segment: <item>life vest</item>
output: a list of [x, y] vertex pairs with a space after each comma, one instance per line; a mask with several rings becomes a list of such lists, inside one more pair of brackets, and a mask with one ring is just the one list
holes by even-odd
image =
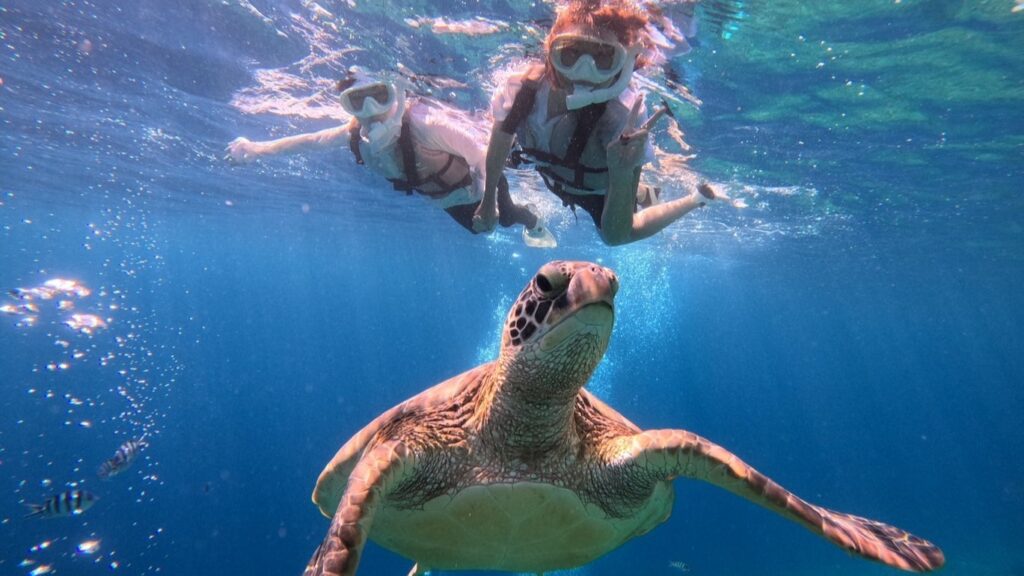
[[[572, 194], [563, 187], [568, 186], [576, 190], [596, 192], [585, 185], [586, 174], [606, 173], [609, 169], [586, 166], [581, 162], [581, 158], [593, 132], [607, 108], [607, 102], [600, 102], [566, 113], [575, 117], [576, 124], [564, 157], [560, 157], [547, 151], [535, 148], [517, 147], [510, 157], [510, 165], [515, 168], [528, 163], [541, 163], [536, 169], [541, 175], [550, 189], [557, 194]], [[537, 92], [541, 86], [541, 78], [531, 70], [526, 76], [501, 127], [502, 131], [508, 134], [515, 134], [518, 128], [533, 109]], [[550, 167], [555, 166], [573, 171], [573, 177], [570, 181]]]
[[[456, 155], [448, 153], [448, 159], [442, 168], [426, 178], [420, 179], [416, 167], [416, 157], [411, 132], [408, 109], [403, 115], [400, 133], [397, 143], [400, 151], [405, 179], [389, 178], [395, 190], [404, 192], [408, 195], [418, 193], [433, 199], [437, 199], [445, 197], [456, 190], [470, 186], [472, 182], [472, 176], [468, 171], [466, 176], [457, 182], [450, 184], [445, 183], [443, 177], [456, 161]], [[365, 164], [360, 151], [359, 145], [362, 139], [360, 133], [361, 125], [357, 120], [350, 130], [350, 137], [349, 146], [357, 164], [361, 166]], [[438, 189], [430, 191], [424, 191], [423, 186], [428, 184], [433, 185]]]

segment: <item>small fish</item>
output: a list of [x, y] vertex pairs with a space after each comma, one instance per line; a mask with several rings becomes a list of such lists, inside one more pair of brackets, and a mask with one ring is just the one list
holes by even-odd
[[52, 565], [41, 564], [29, 572], [29, 576], [41, 576], [47, 574], [53, 573]]
[[97, 470], [97, 475], [102, 479], [106, 479], [121, 473], [129, 468], [140, 452], [147, 445], [144, 435], [137, 440], [128, 440], [118, 448], [113, 457], [102, 463]]
[[31, 511], [24, 518], [47, 518], [64, 517], [82, 514], [92, 506], [98, 498], [89, 492], [81, 490], [68, 490], [60, 494], [51, 497], [41, 504], [27, 504]]
[[97, 539], [87, 540], [80, 543], [77, 548], [80, 554], [89, 555], [95, 554], [100, 548], [101, 540]]
[[73, 279], [53, 278], [43, 283], [43, 289], [52, 291], [53, 294], [62, 294], [75, 295], [79, 297], [85, 297], [91, 295], [91, 290], [78, 281]]
[[38, 306], [30, 302], [15, 305], [11, 304], [5, 304], [0, 307], [0, 312], [9, 315], [24, 315], [32, 313], [38, 313], [39, 309]]
[[76, 314], [72, 314], [64, 323], [73, 330], [81, 332], [87, 335], [92, 335], [96, 330], [107, 328], [107, 322], [102, 318], [93, 314]]
[[673, 569], [684, 573], [688, 573], [690, 571], [690, 567], [684, 562], [678, 561], [674, 561], [669, 563], [669, 567]]
[[10, 296], [20, 300], [29, 300], [33, 299], [38, 294], [38, 290], [34, 288], [30, 289], [22, 288], [15, 288], [7, 291]]

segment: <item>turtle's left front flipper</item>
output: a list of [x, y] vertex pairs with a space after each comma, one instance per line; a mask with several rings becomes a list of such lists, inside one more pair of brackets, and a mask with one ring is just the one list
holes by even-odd
[[388, 490], [397, 484], [413, 467], [413, 458], [410, 450], [401, 442], [387, 441], [367, 451], [360, 459], [351, 473], [326, 537], [316, 550], [302, 576], [354, 576], [376, 512]]
[[887, 524], [826, 509], [806, 502], [751, 467], [727, 450], [695, 434], [680, 430], [653, 430], [618, 439], [614, 452], [616, 464], [662, 478], [688, 477], [705, 481], [728, 490], [794, 521], [850, 552], [908, 571], [921, 572], [934, 570], [942, 566], [945, 560], [941, 550], [929, 542]]

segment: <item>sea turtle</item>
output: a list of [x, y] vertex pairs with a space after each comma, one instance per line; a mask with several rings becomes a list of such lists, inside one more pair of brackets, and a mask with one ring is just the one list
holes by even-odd
[[612, 329], [618, 279], [610, 269], [584, 262], [552, 262], [543, 266], [520, 294], [504, 324], [499, 358], [437, 385], [385, 412], [349, 440], [320, 474], [312, 498], [322, 513], [334, 521], [304, 572], [305, 576], [354, 576], [367, 538], [415, 562], [410, 576], [437, 570], [492, 570], [540, 573], [587, 564], [668, 519], [674, 498], [672, 481], [677, 477], [700, 479], [735, 493], [800, 524], [850, 552], [908, 571], [929, 571], [942, 566], [945, 557], [936, 546], [893, 526], [809, 504], [757, 471], [725, 449], [693, 433], [681, 430], [642, 430], [583, 388], [605, 352]]

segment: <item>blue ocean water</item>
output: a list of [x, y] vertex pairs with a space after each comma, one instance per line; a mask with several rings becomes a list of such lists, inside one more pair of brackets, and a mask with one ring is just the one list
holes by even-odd
[[[506, 309], [539, 266], [551, 258], [599, 260], [621, 277], [613, 342], [590, 388], [643, 428], [685, 427], [731, 449], [780, 483], [815, 503], [896, 524], [942, 546], [950, 575], [1024, 575], [1024, 393], [1023, 298], [1024, 63], [1019, 54], [1024, 18], [1009, 0], [818, 3], [756, 0], [704, 3], [695, 49], [672, 63], [703, 106], [679, 108], [695, 169], [747, 201], [748, 209], [710, 206], [638, 245], [603, 247], [585, 213], [577, 219], [522, 179], [560, 238], [553, 252], [527, 249], [511, 229], [475, 238], [423, 203], [395, 193], [353, 162], [346, 149], [232, 167], [222, 159], [225, 144], [237, 136], [264, 139], [331, 126], [336, 107], [325, 90], [347, 65], [406, 68], [438, 77], [436, 95], [473, 110], [486, 107], [491, 70], [535, 46], [552, 13], [551, 3], [253, 1], [0, 3], [0, 288], [35, 288], [54, 278], [75, 279], [90, 293], [66, 294], [0, 315], [0, 573], [118, 574], [298, 574], [328, 527], [308, 498], [319, 471], [344, 441], [378, 413], [422, 389], [494, 357]], [[672, 520], [577, 573], [722, 575], [883, 574], [893, 570], [850, 557], [795, 525], [710, 486], [680, 480]], [[101, 499], [81, 517], [28, 521], [23, 507], [69, 488], [88, 489]], [[125, 441], [146, 433], [149, 444], [131, 469], [105, 482], [94, 471]], [[405, 574], [411, 563], [371, 545], [361, 574]], [[484, 35], [440, 34], [425, 17], [491, 23], [497, 30]], [[87, 334], [66, 324], [72, 314], [93, 314], [105, 324]], [[99, 539], [92, 555], [76, 547]], [[5, 294], [0, 304], [25, 303]]]

